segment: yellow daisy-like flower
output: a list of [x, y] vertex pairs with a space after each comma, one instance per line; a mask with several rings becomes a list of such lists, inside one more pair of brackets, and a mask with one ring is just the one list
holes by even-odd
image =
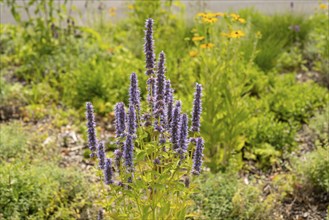
[[110, 16], [112, 17], [116, 15], [116, 8], [114, 7], [110, 7], [108, 11]]
[[237, 21], [241, 18], [240, 17], [238, 14], [232, 13], [231, 12], [230, 17], [233, 19], [231, 20]]
[[204, 49], [209, 48], [209, 49], [214, 47], [215, 45], [212, 43], [207, 43], [205, 44], [201, 44], [200, 47]]
[[246, 35], [245, 34], [244, 32], [240, 30], [235, 30], [237, 31], [232, 31], [229, 33], [223, 33], [220, 35], [228, 38], [240, 38]]
[[238, 20], [241, 24], [245, 24], [246, 22], [246, 20], [242, 18], [239, 18]]
[[236, 30], [238, 31], [233, 31], [230, 33], [230, 37], [233, 38], [240, 38], [246, 35], [245, 34], [245, 33], [240, 30]]
[[206, 13], [197, 13], [197, 17], [206, 17], [207, 16]]
[[225, 14], [221, 12], [217, 12], [216, 14], [215, 12], [216, 17], [224, 17], [225, 15]]
[[319, 7], [322, 9], [328, 9], [328, 5], [324, 4], [320, 4]]
[[189, 50], [189, 56], [192, 57], [196, 57], [198, 54], [199, 53], [195, 50], [191, 50], [190, 52]]
[[261, 39], [262, 37], [262, 35], [260, 31], [257, 31], [256, 33], [256, 37], [257, 39]]
[[192, 41], [200, 41], [204, 39], [206, 37], [202, 36], [196, 36], [192, 38]]
[[134, 5], [133, 4], [129, 4], [128, 7], [128, 9], [133, 10], [134, 9]]
[[204, 17], [202, 20], [203, 23], [211, 24], [216, 22], [218, 19], [214, 17]]

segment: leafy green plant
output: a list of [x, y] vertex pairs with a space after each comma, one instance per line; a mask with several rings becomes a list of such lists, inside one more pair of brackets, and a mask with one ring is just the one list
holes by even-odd
[[7, 160], [11, 158], [17, 157], [17, 155], [20, 155], [26, 152], [27, 144], [26, 145], [27, 138], [27, 134], [22, 127], [21, 123], [16, 122], [16, 123], [5, 124], [1, 124], [0, 127], [1, 132], [0, 133], [0, 158], [3, 160]]
[[0, 182], [0, 211], [4, 219], [44, 219], [48, 218], [55, 219], [75, 219], [80, 218], [82, 213], [89, 205], [86, 198], [90, 196], [87, 185], [84, 181], [80, 172], [61, 169], [53, 165], [45, 163], [41, 165], [29, 165], [21, 162], [15, 163], [6, 163], [1, 163], [0, 173], [1, 177]]
[[307, 154], [301, 159], [296, 161], [295, 166], [297, 170], [297, 175], [300, 176], [303, 181], [303, 185], [308, 185], [322, 190], [328, 193], [329, 191], [329, 150], [328, 145], [324, 147], [319, 147], [314, 151]]
[[246, 185], [236, 178], [238, 177], [231, 173], [222, 173], [212, 174], [208, 173], [201, 176], [197, 181], [199, 191], [191, 196], [195, 202], [195, 206], [192, 208], [201, 216], [196, 219], [216, 219], [220, 220], [251, 219], [267, 219], [273, 217], [273, 209], [275, 206], [276, 198], [271, 196], [264, 197], [262, 203], [259, 199], [263, 197], [262, 192], [259, 186]]

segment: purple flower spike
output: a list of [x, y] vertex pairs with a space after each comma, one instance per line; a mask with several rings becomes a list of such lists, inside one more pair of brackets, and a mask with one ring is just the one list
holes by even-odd
[[136, 73], [132, 73], [130, 77], [130, 81], [129, 96], [129, 105], [133, 105], [136, 109], [138, 113], [140, 109], [140, 92], [138, 86], [138, 81]]
[[173, 148], [174, 150], [178, 148], [179, 134], [179, 124], [180, 118], [181, 106], [181, 102], [179, 101], [177, 101], [175, 105], [175, 107], [173, 111], [172, 117], [171, 128], [171, 141], [173, 145]]
[[97, 154], [99, 161], [99, 167], [100, 169], [104, 169], [105, 167], [105, 157], [104, 142], [102, 141], [100, 142], [99, 142], [98, 146], [98, 150]]
[[91, 151], [92, 152], [90, 156], [93, 157], [95, 156], [96, 146], [97, 148], [97, 143], [95, 127], [96, 126], [95, 121], [93, 107], [91, 103], [87, 101], [86, 106], [86, 114], [87, 122], [88, 136], [89, 148]]
[[124, 136], [125, 128], [126, 115], [125, 111], [124, 104], [123, 102], [120, 102], [116, 104], [115, 109], [115, 123], [116, 133], [116, 137], [122, 137]]
[[165, 86], [165, 101], [167, 108], [166, 114], [167, 116], [166, 122], [167, 124], [167, 129], [170, 129], [171, 120], [172, 116], [173, 106], [173, 89], [171, 88], [171, 84], [170, 80], [167, 80]]
[[203, 153], [204, 142], [202, 138], [197, 138], [196, 143], [196, 149], [193, 158], [193, 167], [192, 174], [197, 175], [199, 175], [201, 172], [202, 161]]
[[163, 128], [164, 128], [166, 119], [165, 112], [165, 61], [165, 56], [164, 52], [161, 52], [159, 56], [158, 72], [157, 73], [155, 89], [155, 100], [154, 115], [156, 120], [155, 121], [155, 128], [160, 132], [162, 132]]
[[112, 160], [108, 158], [107, 157], [105, 164], [104, 174], [104, 178], [105, 184], [107, 184], [108, 185], [113, 183], [113, 175], [112, 164]]
[[192, 124], [191, 131], [194, 132], [200, 132], [200, 119], [202, 108], [201, 98], [202, 94], [202, 88], [201, 84], [196, 83], [196, 90], [194, 95], [194, 99], [192, 117]]
[[101, 207], [98, 211], [98, 213], [97, 220], [103, 220], [104, 218], [104, 212], [102, 208]]
[[150, 18], [146, 20], [145, 29], [146, 27], [145, 34], [145, 39], [144, 37], [145, 42], [144, 47], [144, 51], [146, 59], [146, 75], [150, 75], [154, 74], [155, 62], [154, 46], [153, 33], [153, 19]]
[[135, 135], [137, 126], [136, 119], [136, 115], [135, 110], [133, 105], [131, 105], [129, 106], [128, 119], [128, 134], [131, 135]]
[[123, 156], [125, 161], [125, 165], [128, 172], [133, 172], [133, 156], [134, 146], [133, 137], [131, 135], [127, 135], [127, 138], [125, 143], [124, 148]]
[[182, 114], [181, 116], [179, 130], [180, 130], [179, 135], [179, 146], [182, 150], [184, 153], [187, 149], [188, 145], [188, 136], [187, 138], [188, 132], [188, 116], [186, 114]]
[[118, 172], [120, 172], [120, 168], [121, 164], [122, 153], [121, 150], [117, 149], [114, 151], [115, 159], [115, 167], [116, 167]]

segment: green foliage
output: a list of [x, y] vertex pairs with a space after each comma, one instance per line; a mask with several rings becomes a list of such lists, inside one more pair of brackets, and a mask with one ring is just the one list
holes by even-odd
[[275, 205], [275, 197], [270, 196], [264, 197], [262, 203], [259, 199], [263, 197], [261, 189], [256, 186], [247, 185], [237, 180], [236, 175], [219, 173], [217, 174], [204, 174], [198, 181], [199, 189], [198, 193], [192, 196], [196, 204], [194, 208], [199, 214], [201, 219], [235, 220], [242, 219], [271, 219]]
[[323, 108], [329, 100], [328, 99], [327, 90], [319, 86], [313, 82], [297, 83], [294, 74], [289, 74], [287, 75], [283, 75], [278, 77], [272, 90], [271, 94], [269, 94], [267, 99], [269, 104], [270, 111], [275, 113], [277, 120], [285, 122], [290, 122], [291, 124], [298, 123], [303, 123], [308, 122], [309, 118], [313, 116], [315, 111], [320, 108]]
[[81, 172], [61, 169], [51, 164], [34, 165], [30, 165], [22, 163], [2, 163], [0, 167], [0, 212], [4, 219], [75, 219], [80, 218], [81, 211], [86, 208], [88, 195], [87, 186], [82, 177]]
[[26, 137], [28, 136], [26, 132], [22, 127], [21, 123], [16, 122], [16, 123], [5, 124], [1, 124], [0, 127], [1, 132], [0, 133], [0, 158], [3, 160], [7, 160], [14, 157], [17, 157], [17, 155], [23, 155], [27, 150], [27, 146], [26, 142], [28, 138]]
[[[113, 105], [124, 97], [124, 100], [127, 101], [127, 89], [128, 81], [126, 80], [133, 71], [139, 68], [136, 67], [143, 65], [141, 61], [136, 59], [126, 48], [122, 47], [115, 48], [115, 56], [101, 59], [96, 54], [92, 55], [86, 63], [79, 64], [79, 68], [73, 70], [72, 72], [62, 76], [64, 101], [70, 106], [77, 108], [81, 108], [85, 102], [92, 101], [97, 111], [101, 113], [107, 113], [112, 109]], [[142, 88], [142, 93], [145, 93], [145, 88]]]
[[329, 146], [320, 147], [314, 151], [307, 154], [302, 158], [298, 161], [295, 162], [295, 166], [297, 169], [297, 174], [301, 179], [304, 185], [309, 185], [315, 188], [318, 188], [326, 192], [329, 192]]
[[327, 48], [329, 48], [329, 38], [327, 32], [329, 26], [329, 22], [328, 11], [321, 9], [315, 13], [315, 15], [310, 18], [310, 21], [314, 27], [308, 37], [303, 54], [310, 64], [312, 69], [317, 72], [319, 72], [320, 76], [321, 84], [325, 85], [325, 86], [329, 87], [329, 53]]
[[328, 104], [325, 108], [315, 113], [314, 117], [311, 119], [309, 125], [311, 129], [312, 129], [316, 136], [316, 145], [324, 147], [325, 146], [329, 146], [329, 106]]
[[255, 58], [255, 63], [262, 69], [266, 71], [271, 69], [276, 66], [277, 61], [284, 51], [292, 46], [296, 43], [299, 42], [302, 48], [309, 34], [312, 29], [312, 24], [304, 17], [306, 16], [290, 13], [283, 14], [283, 13], [268, 16], [264, 15], [254, 10], [247, 9], [240, 11], [241, 15], [245, 17], [251, 24], [252, 30], [255, 34], [258, 30], [261, 34], [261, 38], [258, 43], [258, 52]]

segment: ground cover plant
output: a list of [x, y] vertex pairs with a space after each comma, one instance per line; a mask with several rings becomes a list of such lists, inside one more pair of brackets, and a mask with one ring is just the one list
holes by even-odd
[[[95, 5], [94, 24], [82, 24], [72, 14], [74, 1], [25, 1], [5, 0], [5, 5], [9, 7], [16, 21], [15, 25], [1, 24], [0, 49], [1, 78], [0, 107], [1, 136], [0, 144], [1, 186], [0, 218], [9, 219], [95, 219], [98, 211], [106, 220], [119, 216], [142, 216], [152, 218], [168, 214], [171, 218], [184, 216], [195, 219], [326, 219], [328, 210], [327, 174], [328, 130], [328, 42], [328, 3], [320, 3], [311, 15], [299, 14], [292, 4], [290, 12], [267, 15], [254, 9], [231, 10], [223, 12], [207, 11], [199, 5], [193, 19], [186, 20], [185, 4], [178, 1], [153, 1], [149, 4], [139, 0], [126, 2], [122, 6], [127, 12], [124, 18], [118, 20], [122, 8], [105, 8], [101, 1], [87, 1], [86, 12], [91, 13], [90, 6]], [[155, 106], [163, 106], [167, 117], [171, 104], [175, 109], [175, 100], [181, 100], [180, 113], [184, 115], [178, 125], [189, 118], [195, 96], [195, 82], [202, 84], [202, 108], [200, 132], [186, 132], [190, 137], [183, 159], [173, 149], [171, 124], [167, 120], [162, 132], [163, 111], [154, 112]], [[85, 128], [85, 102], [91, 102], [95, 113], [97, 145], [89, 150]], [[129, 122], [117, 124], [120, 112], [129, 118], [130, 103], [136, 100], [126, 88], [138, 88], [140, 105], [133, 104], [137, 127], [133, 136], [126, 135]], [[145, 74], [144, 23], [150, 17], [155, 19], [153, 25], [156, 44], [145, 68], [151, 75]], [[160, 60], [165, 60], [165, 80], [170, 79], [170, 88], [163, 96], [172, 98], [159, 101], [152, 83], [157, 84]], [[195, 138], [203, 138], [203, 170], [199, 176], [192, 175]], [[128, 141], [133, 144], [133, 170], [127, 161], [132, 156], [123, 150]], [[115, 133], [122, 130], [122, 124], [127, 128], [122, 136]], [[117, 168], [115, 158], [121, 156], [121, 165]], [[104, 174], [113, 178], [106, 185]], [[166, 193], [177, 200], [164, 200]], [[29, 13], [28, 19], [20, 19], [24, 13]], [[99, 165], [109, 168], [106, 173]], [[90, 153], [94, 153], [97, 158], [90, 158]], [[166, 138], [166, 144], [157, 143]]]

